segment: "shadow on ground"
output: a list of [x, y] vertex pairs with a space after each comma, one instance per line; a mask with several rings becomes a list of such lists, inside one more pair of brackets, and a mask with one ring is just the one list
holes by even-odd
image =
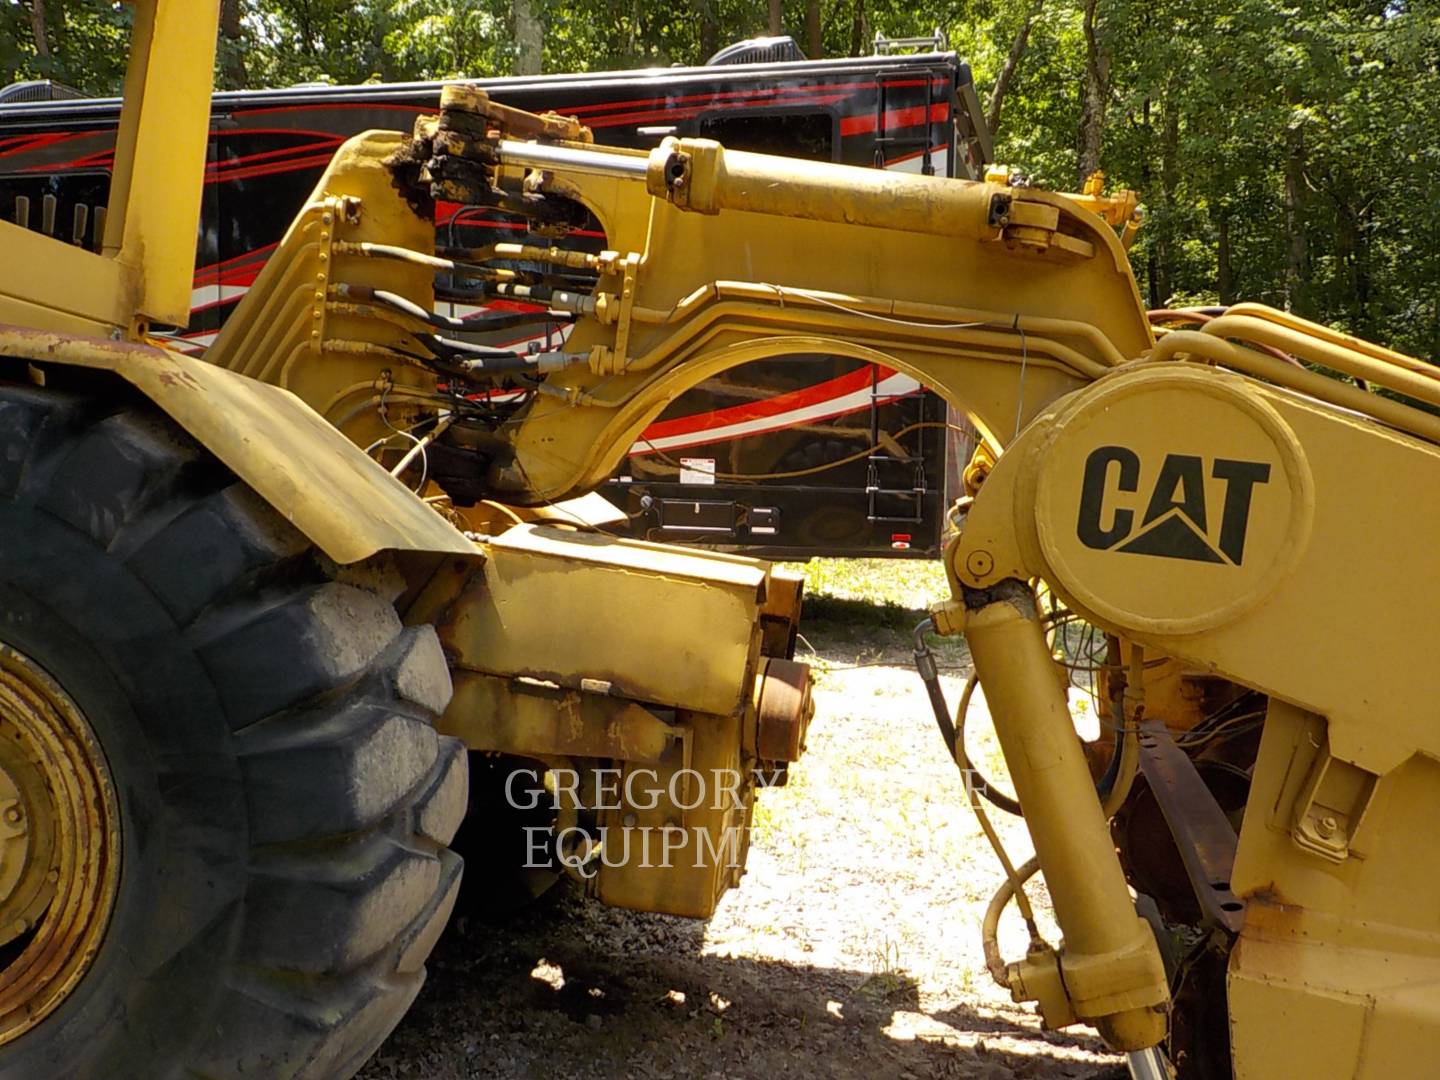
[[703, 1077], [967, 1078], [1100, 1077], [1095, 1064], [1073, 1059], [1085, 1041], [1043, 1032], [989, 1009], [951, 1008], [935, 1019], [966, 1034], [960, 1038], [896, 1038], [887, 1032], [897, 1013], [920, 1011], [918, 987], [910, 977], [704, 954], [705, 923], [615, 910], [585, 902], [564, 882], [525, 916], [488, 924], [462, 918], [451, 925], [431, 960], [429, 981], [409, 1016], [361, 1075], [363, 1080], [421, 1077], [432, 1080], [478, 1077], [646, 1078]]

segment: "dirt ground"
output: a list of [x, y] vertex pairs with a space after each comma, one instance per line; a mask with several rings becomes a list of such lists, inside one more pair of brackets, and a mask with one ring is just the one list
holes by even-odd
[[[991, 982], [983, 967], [978, 924], [1001, 875], [945, 754], [909, 655], [909, 630], [944, 584], [933, 565], [813, 563], [800, 658], [813, 662], [820, 676], [807, 753], [785, 788], [763, 792], [757, 809], [747, 875], [705, 922], [610, 909], [584, 900], [566, 882], [524, 914], [497, 925], [458, 918], [431, 959], [429, 980], [411, 1013], [360, 1076], [366, 1080], [405, 1078], [755, 1078], [1026, 1078], [1123, 1076], [1118, 1060], [1087, 1034], [1042, 1032], [1030, 1007], [1016, 1005]], [[969, 668], [963, 644], [948, 644], [940, 657], [952, 707]], [[971, 714], [972, 750], [993, 769], [997, 767], [982, 700]], [[1017, 863], [1032, 853], [1018, 820], [996, 820]], [[1000, 941], [1007, 958], [1023, 956], [1025, 937], [1011, 912]], [[1049, 911], [1042, 888], [1036, 906]]]

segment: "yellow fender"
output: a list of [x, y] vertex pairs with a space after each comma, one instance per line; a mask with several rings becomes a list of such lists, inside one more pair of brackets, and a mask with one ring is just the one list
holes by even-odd
[[[136, 388], [244, 481], [338, 565], [354, 564], [385, 550], [476, 555], [476, 547], [292, 393], [178, 353], [147, 345], [68, 335], [0, 324], [0, 357], [115, 373]], [[9, 365], [22, 378], [24, 370], [0, 360], [0, 373]]]

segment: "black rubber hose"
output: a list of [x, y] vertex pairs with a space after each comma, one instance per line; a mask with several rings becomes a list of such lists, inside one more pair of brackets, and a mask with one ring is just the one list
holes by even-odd
[[1097, 792], [1102, 802], [1108, 797], [1119, 777], [1124, 740], [1130, 736], [1125, 724], [1123, 708], [1117, 704], [1112, 704], [1112, 718], [1115, 735], [1112, 753], [1104, 772], [1097, 782]]
[[1125, 683], [1124, 668], [1120, 661], [1119, 641], [1111, 635], [1107, 635], [1106, 665], [1117, 664], [1118, 678], [1110, 687], [1112, 693], [1111, 708], [1111, 717], [1115, 737], [1111, 756], [1103, 773], [1097, 782], [1097, 794], [1103, 803], [1109, 796], [1119, 778], [1125, 740], [1131, 736], [1125, 721], [1123, 702]]
[[933, 629], [933, 621], [927, 617], [916, 626], [914, 634], [915, 639], [914, 654], [917, 670], [926, 688], [938, 728], [952, 759], [960, 770], [968, 790], [975, 790], [990, 803], [1006, 813], [1023, 817], [1019, 801], [997, 790], [973, 765], [964, 746], [964, 714], [959, 717], [960, 726], [958, 730], [952, 719], [940, 682], [933, 654], [924, 638], [925, 633]]
[[468, 375], [481, 374], [507, 374], [537, 370], [537, 356], [518, 354], [509, 350], [497, 349], [437, 335], [416, 335], [444, 360], [457, 365]]
[[357, 300], [379, 303], [440, 329], [467, 332], [483, 332], [545, 322], [564, 323], [574, 321], [574, 316], [568, 313], [508, 312], [483, 313], [466, 319], [450, 317], [431, 311], [395, 293], [362, 286], [351, 285], [347, 287], [349, 296]]

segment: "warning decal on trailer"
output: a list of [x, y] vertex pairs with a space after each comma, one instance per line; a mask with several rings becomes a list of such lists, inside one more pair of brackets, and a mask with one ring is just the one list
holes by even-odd
[[715, 469], [716, 461], [712, 458], [701, 458], [681, 457], [680, 462], [679, 483], [684, 484], [714, 485], [715, 481]]

